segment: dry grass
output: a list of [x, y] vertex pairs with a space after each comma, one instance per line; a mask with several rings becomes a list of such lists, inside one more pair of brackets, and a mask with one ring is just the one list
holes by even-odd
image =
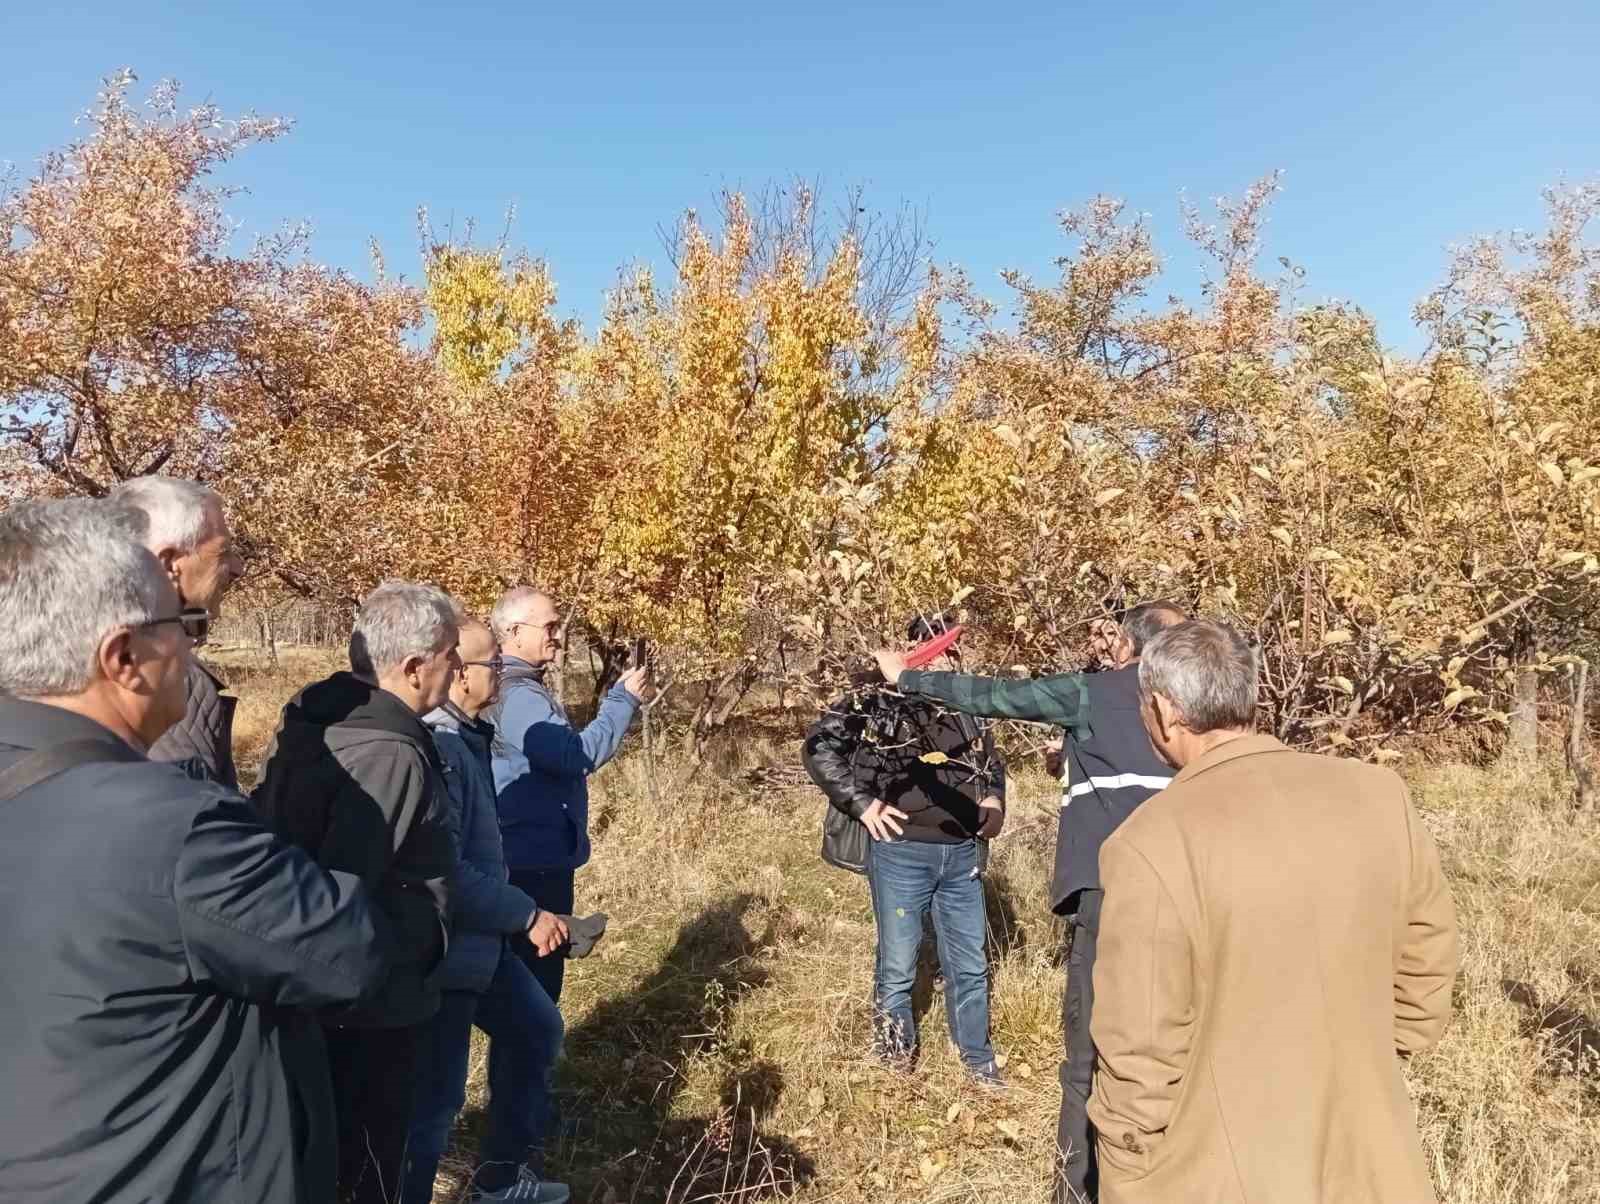
[[[824, 866], [816, 856], [821, 798], [798, 776], [792, 739], [746, 734], [687, 787], [664, 789], [654, 807], [634, 748], [594, 780], [595, 860], [578, 877], [579, 909], [607, 910], [613, 926], [594, 958], [569, 966], [564, 1008], [569, 1036], [557, 1083], [564, 1120], [550, 1150], [551, 1175], [572, 1183], [576, 1201], [964, 1201], [1047, 1200], [1060, 1056], [1061, 931], [1042, 909], [1051, 830], [1026, 818], [1054, 792], [1041, 775], [1021, 774], [1011, 830], [999, 843], [989, 871], [996, 1046], [1007, 1057], [1014, 1090], [998, 1098], [968, 1087], [950, 1047], [936, 990], [924, 991], [924, 1057], [912, 1075], [891, 1072], [865, 1059], [873, 933], [864, 881]], [[1439, 837], [1461, 912], [1465, 960], [1454, 1020], [1442, 1045], [1410, 1068], [1424, 1138], [1443, 1200], [1456, 1204], [1550, 1203], [1600, 1199], [1600, 832], [1574, 824], [1560, 777], [1543, 769], [1501, 772], [1450, 766], [1416, 772], [1419, 803]], [[456, 1199], [482, 1122], [484, 1059], [476, 1048], [467, 1108], [436, 1199]], [[244, 683], [249, 711], [270, 714], [300, 683], [278, 674]]]

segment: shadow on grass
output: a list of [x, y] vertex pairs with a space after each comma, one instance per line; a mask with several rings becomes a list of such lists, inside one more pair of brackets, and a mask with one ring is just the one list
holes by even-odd
[[[572, 1185], [575, 1200], [669, 1202], [708, 1198], [744, 1203], [785, 1197], [814, 1174], [812, 1160], [786, 1139], [759, 1131], [785, 1090], [781, 1069], [758, 1058], [729, 1032], [731, 1010], [741, 997], [766, 985], [771, 977], [761, 961], [775, 934], [751, 935], [744, 921], [756, 897], [744, 893], [720, 900], [683, 925], [656, 971], [627, 994], [605, 1001], [566, 1034], [566, 1057], [556, 1084], [562, 1121], [546, 1153], [549, 1176]], [[699, 1057], [713, 1057], [725, 1070], [718, 1109], [707, 1116], [675, 1116], [674, 1101], [687, 1084], [687, 1064]], [[470, 1129], [481, 1129], [481, 1117], [470, 1117]]]

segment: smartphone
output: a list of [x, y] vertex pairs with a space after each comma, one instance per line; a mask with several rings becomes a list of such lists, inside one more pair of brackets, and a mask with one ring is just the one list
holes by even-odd
[[635, 639], [630, 660], [630, 667], [634, 668], [647, 666], [648, 648], [647, 641], [643, 637]]

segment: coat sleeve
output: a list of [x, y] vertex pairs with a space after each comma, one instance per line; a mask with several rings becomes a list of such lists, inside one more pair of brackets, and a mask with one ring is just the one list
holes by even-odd
[[873, 793], [858, 781], [854, 766], [855, 754], [865, 732], [866, 717], [842, 701], [828, 709], [808, 731], [802, 746], [802, 762], [809, 775], [835, 808], [856, 819], [875, 801]]
[[1001, 718], [1054, 724], [1066, 728], [1081, 728], [1088, 720], [1088, 700], [1084, 674], [1062, 674], [1030, 679], [1011, 679], [939, 672], [908, 670], [900, 675], [896, 686], [904, 693], [920, 695], [962, 713], [985, 718]]
[[[456, 836], [449, 829], [449, 799], [436, 797], [434, 782], [420, 752], [384, 741], [340, 759], [349, 781], [328, 809], [327, 826], [315, 854], [320, 865], [356, 875], [371, 890], [392, 872], [397, 851], [410, 840], [418, 847], [448, 850], [455, 848]], [[435, 918], [422, 945], [401, 951], [406, 958], [431, 967], [443, 958], [448, 942], [450, 882], [453, 858], [447, 854], [433, 859], [429, 870], [401, 881], [399, 892], [389, 892], [386, 907], [404, 906], [409, 914], [430, 906]], [[415, 932], [422, 925], [406, 925]]]
[[1135, 1177], [1146, 1172], [1161, 1144], [1188, 1070], [1197, 1009], [1192, 948], [1170, 895], [1149, 861], [1127, 841], [1113, 837], [1101, 848], [1100, 869], [1105, 893], [1093, 980], [1095, 994], [1091, 1030], [1098, 1058], [1088, 1111], [1096, 1129], [1103, 1184], [1115, 1176]]
[[353, 1003], [382, 984], [390, 938], [383, 918], [354, 874], [324, 871], [305, 851], [277, 839], [242, 798], [222, 794], [194, 820], [180, 851], [174, 879], [174, 894], [190, 970], [197, 981], [213, 983], [225, 992], [264, 1003], [298, 1008]]
[[1441, 867], [1436, 846], [1402, 785], [1402, 798], [1409, 839], [1408, 891], [1396, 941], [1394, 989], [1395, 1043], [1397, 1051], [1406, 1056], [1429, 1048], [1438, 1041], [1449, 1018], [1453, 983], [1459, 966], [1458, 931], [1454, 904]]
[[483, 772], [470, 764], [470, 755], [457, 741], [454, 747], [436, 733], [436, 744], [449, 770], [446, 782], [452, 814], [452, 828], [456, 834], [457, 860], [450, 884], [454, 918], [458, 929], [506, 934], [525, 931], [538, 905], [520, 889], [479, 867], [464, 854], [476, 843], [474, 830], [480, 825], [497, 823], [493, 806], [493, 785], [488, 782], [474, 806], [471, 774]]
[[557, 777], [582, 778], [594, 772], [614, 756], [637, 707], [631, 695], [617, 686], [607, 694], [594, 720], [579, 734], [557, 710], [543, 688], [520, 688], [509, 691], [501, 705], [499, 720], [501, 739], [521, 751], [530, 766]]

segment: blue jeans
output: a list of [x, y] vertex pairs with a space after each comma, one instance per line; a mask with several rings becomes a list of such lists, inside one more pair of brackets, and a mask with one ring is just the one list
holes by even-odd
[[969, 1072], [992, 1075], [996, 1064], [989, 1034], [989, 991], [985, 950], [986, 916], [976, 840], [947, 844], [899, 840], [871, 843], [867, 868], [878, 938], [875, 974], [875, 1032], [879, 1050], [891, 1056], [912, 1054], [918, 1046], [912, 996], [923, 933], [923, 918], [931, 909], [944, 982], [949, 1031]]
[[423, 1028], [402, 1204], [427, 1204], [432, 1199], [435, 1175], [453, 1123], [465, 1100], [471, 1030], [474, 1024], [489, 1037], [489, 1133], [482, 1145], [476, 1187], [495, 1191], [515, 1180], [518, 1168], [542, 1146], [549, 1108], [549, 1075], [564, 1038], [560, 1013], [517, 956], [505, 950], [486, 992], [445, 991], [438, 1014]]

